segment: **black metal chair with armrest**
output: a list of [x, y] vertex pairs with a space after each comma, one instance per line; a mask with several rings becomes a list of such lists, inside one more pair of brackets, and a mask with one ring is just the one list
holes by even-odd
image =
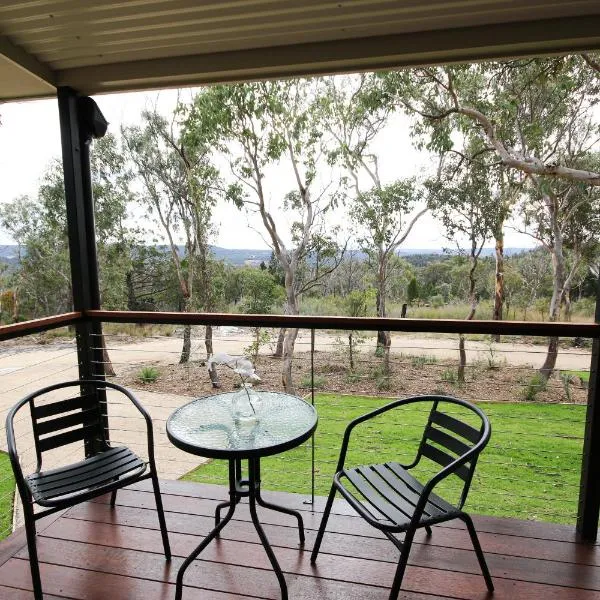
[[[444, 396], [427, 395], [401, 399], [355, 419], [346, 428], [334, 479], [311, 556], [311, 564], [316, 561], [335, 495], [338, 490], [352, 507], [371, 525], [382, 531], [400, 550], [400, 556], [389, 598], [394, 600], [398, 597], [416, 529], [423, 528], [431, 535], [431, 526], [457, 518], [462, 520], [467, 526], [488, 590], [493, 593], [493, 583], [471, 517], [461, 509], [466, 500], [478, 457], [488, 442], [491, 432], [489, 420], [479, 408], [463, 400]], [[431, 403], [429, 416], [413, 463], [403, 465], [393, 462], [345, 468], [345, 460], [352, 431], [358, 425], [390, 410], [415, 403]], [[432, 492], [435, 486], [453, 474], [463, 481], [458, 503], [453, 505]], [[443, 467], [424, 485], [408, 471], [417, 466], [424, 456]], [[443, 411], [445, 406], [458, 406], [476, 414], [479, 427], [475, 427]], [[405, 533], [404, 540], [399, 540], [395, 535]]]
[[[111, 491], [111, 507], [115, 504], [117, 489], [144, 479], [151, 478], [157, 509], [165, 556], [170, 561], [171, 554], [154, 458], [152, 422], [149, 415], [130, 391], [118, 385], [100, 380], [78, 380], [55, 384], [32, 393], [19, 401], [8, 413], [6, 422], [7, 442], [11, 463], [22, 502], [34, 594], [36, 600], [43, 598], [36, 544], [36, 521], [43, 517]], [[105, 409], [106, 391], [112, 389], [125, 396], [143, 416], [146, 424], [149, 460], [145, 461], [125, 446], [111, 446], [107, 430]], [[14, 427], [16, 413], [27, 404], [30, 408], [32, 428], [37, 465], [35, 472], [24, 477], [18, 455]], [[80, 441], [86, 441], [85, 459], [75, 463], [43, 471], [43, 453]], [[70, 387], [79, 388], [77, 395], [56, 401], [48, 394]], [[34, 504], [46, 509], [34, 513]], [[47, 401], [42, 403], [44, 395]]]

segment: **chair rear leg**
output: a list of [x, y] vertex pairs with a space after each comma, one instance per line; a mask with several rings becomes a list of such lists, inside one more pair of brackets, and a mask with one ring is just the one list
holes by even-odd
[[170, 546], [164, 513], [164, 510], [160, 490], [155, 468], [153, 467], [151, 476], [157, 511], [161, 532], [165, 557], [167, 560], [171, 560], [171, 553]]
[[400, 553], [400, 556], [393, 583], [390, 591], [389, 600], [397, 600], [408, 561], [410, 551], [415, 533], [415, 529], [410, 529], [406, 532], [404, 541], [402, 543], [402, 549]]
[[114, 507], [116, 502], [117, 493], [117, 489], [116, 489], [111, 492], [110, 506], [113, 507]]
[[36, 530], [35, 521], [32, 508], [24, 504], [24, 516], [27, 542], [28, 548], [30, 568], [34, 595], [35, 600], [43, 600], [43, 595], [39, 567], [36, 542]]
[[311, 564], [315, 564], [320, 548], [320, 547], [327, 523], [335, 496], [336, 492], [336, 487], [332, 483], [332, 486], [326, 503], [325, 510], [322, 517], [318, 532], [311, 555], [310, 560]]
[[425, 525], [425, 527], [426, 533], [428, 537], [432, 536], [432, 529], [429, 525]]
[[469, 532], [474, 549], [483, 575], [488, 589], [491, 592], [495, 591], [492, 579], [488, 569], [484, 554], [480, 545], [476, 531], [471, 517], [464, 512], [460, 517], [466, 525]]

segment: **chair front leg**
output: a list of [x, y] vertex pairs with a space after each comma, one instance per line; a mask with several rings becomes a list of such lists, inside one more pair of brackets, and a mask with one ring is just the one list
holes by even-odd
[[151, 477], [157, 510], [160, 528], [163, 542], [164, 552], [166, 560], [171, 560], [171, 553], [170, 546], [162, 501], [158, 480], [156, 473], [155, 466], [152, 464], [152, 473]]
[[334, 484], [332, 484], [323, 515], [318, 532], [310, 558], [310, 563], [315, 564], [320, 548], [320, 547], [327, 523], [335, 496], [336, 492], [336, 488]]
[[405, 535], [405, 539], [402, 543], [402, 548], [394, 579], [388, 600], [397, 600], [408, 561], [408, 559], [415, 533], [415, 528], [409, 528]]
[[489, 592], [494, 592], [494, 587], [493, 583], [477, 534], [473, 522], [469, 514], [463, 513], [460, 517], [466, 525], [469, 532], [470, 536], [477, 558]]
[[43, 596], [37, 551], [36, 538], [36, 528], [33, 510], [31, 504], [27, 502], [23, 502], [24, 516], [26, 535], [29, 557], [30, 569], [35, 600], [43, 600]]

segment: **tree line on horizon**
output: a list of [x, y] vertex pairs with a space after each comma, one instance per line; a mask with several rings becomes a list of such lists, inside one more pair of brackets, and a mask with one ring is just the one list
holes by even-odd
[[[213, 311], [232, 303], [232, 288], [265, 290], [268, 297], [257, 300], [244, 291], [247, 312], [264, 312], [278, 305], [284, 314], [300, 315], [302, 301], [317, 293], [335, 294], [331, 287], [342, 279], [361, 282], [346, 291], [356, 296], [347, 311], [358, 316], [372, 305], [377, 316], [386, 317], [392, 297], [446, 303], [459, 298], [468, 305], [463, 318], [474, 319], [481, 301], [491, 295], [492, 317], [501, 320], [516, 298], [513, 288], [519, 277], [532, 289], [532, 277], [550, 276], [535, 292], [547, 300], [547, 320], [570, 314], [573, 289], [584, 286], [590, 268], [597, 268], [600, 217], [600, 124], [597, 117], [600, 94], [600, 73], [593, 55], [571, 56], [411, 69], [381, 73], [211, 86], [198, 91], [190, 102], [179, 101], [171, 115], [145, 110], [138, 125], [126, 126], [96, 142], [92, 154], [93, 185], [103, 307], [112, 308], [175, 306], [181, 311]], [[71, 304], [63, 183], [60, 163], [51, 164], [35, 197], [20, 197], [0, 207], [0, 226], [11, 235], [20, 248], [18, 271], [1, 275], [0, 287], [13, 296], [13, 317], [31, 317], [68, 311]], [[215, 232], [214, 209], [221, 202], [247, 213], [273, 250], [270, 264], [259, 270], [233, 270], [212, 258], [209, 243]], [[383, 173], [374, 143], [397, 113], [408, 115], [415, 150], [427, 152], [433, 167], [423, 175], [393, 179]], [[413, 227], [429, 211], [441, 223], [450, 244], [458, 245], [461, 254], [414, 269], [397, 254]], [[504, 255], [504, 231], [510, 219], [540, 247], [509, 264]], [[281, 356], [283, 388], [293, 392], [292, 363], [298, 329], [281, 329], [275, 353]], [[558, 339], [552, 337], [541, 373], [548, 378], [557, 363]], [[376, 342], [385, 370], [389, 370], [390, 332], [380, 331]], [[129, 225], [128, 215], [134, 205], [143, 211], [154, 228]], [[344, 211], [347, 230], [332, 226], [328, 219], [334, 210]], [[367, 261], [354, 261], [347, 240], [351, 233]], [[181, 361], [190, 360], [191, 328], [185, 327]], [[272, 169], [286, 178], [287, 190], [281, 195], [273, 186]], [[464, 336], [459, 336], [459, 381], [465, 377]], [[213, 354], [212, 329], [205, 327], [206, 354]], [[494, 261], [482, 257], [483, 246], [495, 242]], [[167, 239], [167, 252], [157, 251], [158, 237]], [[528, 275], [518, 269], [538, 260]], [[448, 268], [454, 273], [450, 281], [443, 280]], [[182, 239], [185, 253], [177, 251]]]

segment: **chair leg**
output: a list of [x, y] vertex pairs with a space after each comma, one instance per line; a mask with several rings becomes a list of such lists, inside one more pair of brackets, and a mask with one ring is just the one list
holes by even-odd
[[35, 521], [32, 508], [23, 503], [26, 534], [28, 548], [30, 568], [34, 595], [35, 600], [43, 600], [43, 596], [37, 551], [36, 540], [36, 530]]
[[332, 483], [332, 486], [326, 503], [325, 510], [322, 517], [318, 532], [311, 555], [310, 560], [311, 564], [315, 564], [320, 548], [320, 547], [327, 523], [336, 493], [336, 487]]
[[117, 493], [117, 489], [116, 489], [111, 492], [110, 506], [113, 507], [114, 507], [116, 502]]
[[432, 536], [432, 528], [428, 525], [425, 526], [426, 533], [428, 537]]
[[400, 556], [393, 583], [390, 591], [389, 600], [397, 600], [408, 561], [410, 551], [415, 533], [415, 529], [410, 529], [406, 532], [404, 541], [402, 543], [402, 549], [400, 553]]
[[161, 532], [165, 557], [167, 560], [171, 560], [171, 553], [170, 546], [162, 501], [158, 480], [154, 466], [153, 465], [151, 477], [157, 510]]
[[472, 543], [483, 575], [488, 589], [491, 592], [495, 591], [492, 579], [488, 569], [486, 561], [471, 517], [464, 512], [460, 517], [466, 525], [469, 532]]

